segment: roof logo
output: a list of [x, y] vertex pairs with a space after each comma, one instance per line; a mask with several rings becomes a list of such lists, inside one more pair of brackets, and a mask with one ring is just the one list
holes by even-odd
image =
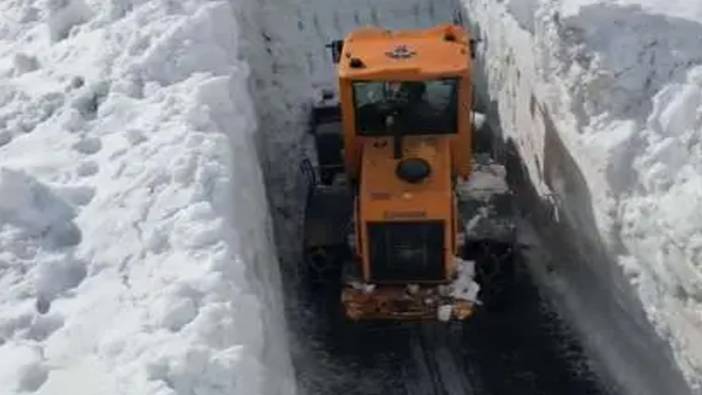
[[389, 57], [395, 59], [408, 59], [416, 55], [416, 51], [411, 50], [405, 45], [399, 45], [391, 51], [384, 53]]

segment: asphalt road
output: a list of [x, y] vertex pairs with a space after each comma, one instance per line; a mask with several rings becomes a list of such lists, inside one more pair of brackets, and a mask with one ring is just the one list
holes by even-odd
[[301, 392], [305, 394], [454, 395], [614, 395], [592, 371], [576, 338], [534, 286], [527, 272], [521, 268], [509, 307], [501, 311], [481, 311], [471, 320], [462, 324], [426, 323], [409, 324], [373, 323], [339, 327], [338, 321], [331, 320], [323, 301], [335, 292], [327, 290], [306, 294], [292, 326], [295, 333], [293, 358], [297, 371]]

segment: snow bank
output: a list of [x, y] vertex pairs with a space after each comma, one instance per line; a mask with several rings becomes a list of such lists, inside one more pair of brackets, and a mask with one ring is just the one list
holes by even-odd
[[484, 84], [492, 122], [497, 120], [505, 138], [513, 140], [523, 159], [533, 186], [543, 200], [554, 202], [562, 224], [570, 230], [577, 256], [554, 263], [550, 281], [601, 358], [617, 376], [616, 380], [632, 394], [702, 393], [702, 176], [702, 116], [702, 47], [698, 46], [702, 28], [702, 5], [686, 1], [634, 0], [489, 1], [463, 0], [474, 31], [484, 42], [479, 46], [480, 84]]
[[279, 277], [255, 141], [256, 119], [248, 88], [249, 68], [241, 59], [237, 9], [225, 1], [46, 0], [0, 3], [0, 386], [2, 393], [73, 394], [279, 394], [296, 392], [282, 316]]

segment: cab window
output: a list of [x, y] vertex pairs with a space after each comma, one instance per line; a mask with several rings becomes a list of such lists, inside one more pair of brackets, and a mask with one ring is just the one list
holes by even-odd
[[457, 103], [458, 79], [440, 79], [423, 81], [360, 81], [353, 83], [354, 102], [356, 117], [356, 126], [358, 134], [368, 136], [385, 136], [397, 133], [410, 135], [415, 134], [449, 134], [457, 132]]

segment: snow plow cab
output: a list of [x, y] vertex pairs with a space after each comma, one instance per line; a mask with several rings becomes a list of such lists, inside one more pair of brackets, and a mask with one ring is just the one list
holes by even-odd
[[[349, 34], [344, 41], [332, 45], [339, 77], [339, 105], [315, 109], [312, 125], [316, 143], [317, 167], [308, 166], [314, 180], [308, 200], [305, 231], [305, 249], [308, 268], [315, 279], [328, 279], [330, 272], [339, 274], [341, 281], [341, 305], [346, 316], [353, 320], [379, 319], [402, 320], [463, 320], [473, 315], [480, 287], [476, 281], [475, 262], [493, 254], [495, 238], [471, 240], [466, 233], [467, 219], [472, 226], [501, 227], [493, 202], [494, 197], [509, 192], [503, 184], [500, 191], [473, 199], [469, 182], [475, 162], [471, 150], [472, 119], [471, 42], [467, 33], [459, 26], [443, 25], [427, 30], [391, 31], [374, 28], [365, 28]], [[499, 245], [500, 255], [509, 250], [511, 224], [507, 222]], [[475, 254], [466, 254], [466, 245], [481, 246]]]

